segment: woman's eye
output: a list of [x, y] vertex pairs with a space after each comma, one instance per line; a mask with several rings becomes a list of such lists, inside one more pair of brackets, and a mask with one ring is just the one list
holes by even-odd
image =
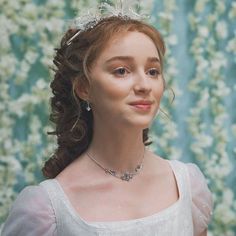
[[153, 77], [156, 77], [160, 75], [160, 74], [159, 70], [155, 68], [152, 68], [148, 70], [148, 74]]
[[128, 73], [129, 73], [127, 69], [123, 67], [121, 67], [116, 69], [112, 72], [116, 75], [119, 76], [124, 76]]

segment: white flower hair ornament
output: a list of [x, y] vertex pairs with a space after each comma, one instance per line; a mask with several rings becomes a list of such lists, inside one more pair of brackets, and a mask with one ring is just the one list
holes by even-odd
[[101, 20], [114, 16], [120, 17], [124, 19], [130, 19], [141, 20], [149, 18], [149, 16], [144, 14], [141, 14], [135, 11], [135, 9], [140, 9], [139, 1], [135, 0], [118, 0], [120, 1], [115, 1], [114, 5], [111, 5], [111, 4], [107, 2], [103, 2], [96, 8], [88, 10], [86, 13], [82, 13], [81, 16], [77, 17], [70, 22], [70, 28], [76, 29], [80, 30], [74, 34], [66, 43], [66, 45], [70, 45], [75, 38], [82, 32], [87, 31], [87, 30], [95, 27]]

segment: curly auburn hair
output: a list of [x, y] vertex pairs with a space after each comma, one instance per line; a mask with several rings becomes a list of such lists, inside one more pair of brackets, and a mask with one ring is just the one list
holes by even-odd
[[[74, 160], [80, 156], [88, 147], [92, 139], [93, 131], [93, 113], [85, 110], [85, 102], [76, 94], [75, 90], [76, 86], [88, 85], [89, 71], [92, 65], [106, 46], [109, 40], [124, 33], [135, 31], [143, 33], [150, 37], [156, 46], [160, 59], [162, 71], [163, 71], [163, 58], [165, 51], [165, 45], [163, 39], [158, 31], [153, 27], [143, 22], [136, 20], [124, 18], [117, 16], [112, 16], [99, 21], [96, 26], [85, 31], [81, 31], [68, 46], [68, 42], [80, 29], [70, 29], [66, 32], [61, 41], [60, 47], [56, 49], [56, 54], [53, 61], [56, 67], [54, 70], [55, 73], [54, 78], [50, 85], [53, 95], [51, 99], [51, 112], [50, 119], [55, 125], [55, 131], [47, 133], [57, 136], [57, 142], [58, 146], [55, 152], [45, 164], [42, 169], [43, 175], [47, 178], [54, 178], [67, 166]], [[148, 136], [149, 128], [143, 129], [143, 142], [145, 146], [149, 145], [153, 142], [148, 141]], [[164, 87], [165, 89], [165, 80]]]

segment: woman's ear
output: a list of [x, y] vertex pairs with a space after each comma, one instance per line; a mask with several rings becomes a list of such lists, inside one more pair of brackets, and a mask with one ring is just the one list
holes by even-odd
[[77, 78], [73, 85], [74, 89], [73, 87], [75, 93], [77, 96], [78, 97], [83, 100], [86, 100], [87, 101], [89, 97], [89, 87], [88, 82], [83, 81], [78, 79]]

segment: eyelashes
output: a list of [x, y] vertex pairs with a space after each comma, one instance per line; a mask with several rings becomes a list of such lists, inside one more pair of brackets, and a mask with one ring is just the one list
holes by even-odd
[[127, 68], [123, 67], [120, 67], [116, 68], [114, 71], [113, 69], [113, 74], [120, 77], [124, 77], [126, 75], [130, 73]]
[[148, 70], [149, 74], [154, 77], [156, 77], [160, 75], [161, 74], [159, 70], [156, 68], [152, 68]]
[[[118, 77], [125, 77], [132, 73], [133, 72], [129, 69], [125, 67], [119, 67], [115, 69], [112, 72], [112, 74]], [[151, 68], [149, 69], [145, 72], [145, 73], [151, 77], [153, 78], [157, 77], [161, 74], [159, 69], [157, 68]]]

